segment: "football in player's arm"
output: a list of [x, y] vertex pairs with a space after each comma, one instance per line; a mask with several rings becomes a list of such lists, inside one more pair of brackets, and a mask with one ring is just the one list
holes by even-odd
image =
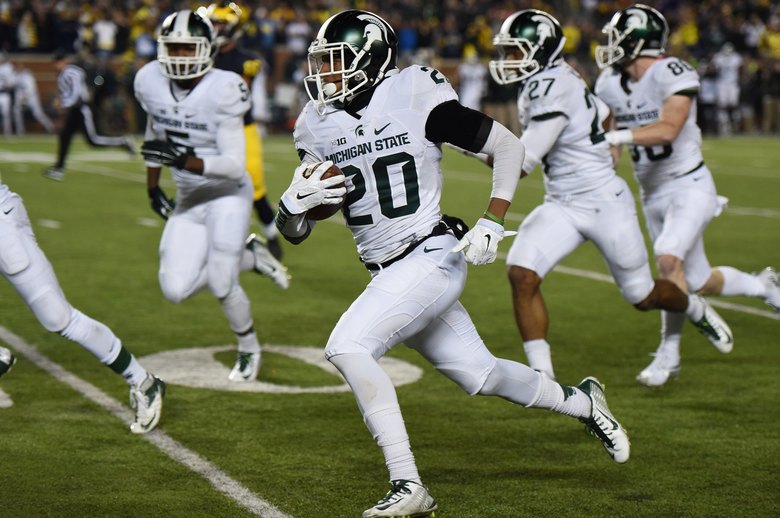
[[[346, 176], [346, 200], [342, 209], [360, 256], [372, 279], [340, 319], [329, 338], [324, 353], [351, 386], [363, 419], [384, 455], [391, 482], [390, 492], [362, 514], [364, 518], [387, 516], [429, 516], [439, 506], [422, 483], [409, 442], [393, 384], [376, 360], [401, 341], [415, 350], [470, 395], [497, 395], [519, 405], [543, 408], [579, 418], [598, 433], [610, 456], [617, 462], [628, 461], [629, 445], [625, 432], [601, 402], [604, 392], [595, 378], [587, 378], [577, 386], [562, 386], [525, 365], [494, 357], [481, 340], [466, 309], [457, 301], [465, 285], [467, 263], [484, 264], [494, 261], [499, 241], [505, 236], [503, 221], [518, 182], [524, 153], [522, 144], [509, 130], [478, 111], [463, 107], [445, 76], [431, 67], [410, 66], [400, 71], [396, 66], [397, 38], [392, 28], [380, 17], [367, 11], [349, 10], [334, 15], [323, 24], [308, 51], [310, 73], [305, 80], [310, 100], [297, 119], [294, 135], [295, 146], [303, 162], [295, 171], [290, 186], [282, 196], [277, 223], [283, 235], [295, 244], [306, 240], [316, 223], [305, 216], [308, 208], [325, 203], [339, 203], [343, 191], [329, 188], [339, 177], [322, 180], [322, 174], [333, 161]], [[446, 142], [493, 157], [493, 187], [487, 209], [470, 231], [460, 219], [441, 214], [441, 144]], [[307, 177], [304, 173], [315, 162], [324, 162]], [[601, 430], [596, 423], [607, 421], [613, 425]]]

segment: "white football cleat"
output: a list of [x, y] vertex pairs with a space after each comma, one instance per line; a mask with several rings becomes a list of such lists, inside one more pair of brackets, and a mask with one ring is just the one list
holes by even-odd
[[695, 322], [691, 321], [701, 334], [707, 338], [718, 351], [725, 354], [731, 352], [734, 344], [732, 331], [728, 325], [703, 297], [693, 295], [700, 299], [704, 305], [704, 313], [701, 319]]
[[57, 167], [51, 167], [43, 172], [43, 176], [49, 179], [57, 181], [63, 181], [65, 176], [63, 168]]
[[778, 278], [777, 272], [771, 267], [767, 267], [758, 273], [754, 274], [765, 286], [766, 290], [764, 298], [765, 302], [776, 312], [780, 312], [780, 281]]
[[260, 239], [255, 233], [249, 235], [246, 241], [246, 248], [252, 252], [254, 257], [254, 270], [258, 273], [270, 277], [275, 284], [280, 288], [285, 290], [289, 287], [290, 277], [287, 272], [287, 268], [280, 263], [273, 255], [266, 245]]
[[406, 480], [395, 480], [391, 482], [392, 487], [388, 493], [373, 507], [364, 511], [362, 515], [363, 518], [393, 517], [400, 518], [404, 517], [415, 518], [434, 516], [434, 511], [438, 508], [436, 502], [429, 493], [426, 487], [418, 483]]
[[161, 411], [166, 389], [165, 383], [150, 373], [141, 384], [130, 387], [130, 404], [132, 408], [136, 410], [135, 421], [131, 424], [130, 429], [132, 433], [141, 434], [149, 432], [155, 428], [159, 421], [161, 415]]
[[0, 346], [0, 377], [1, 377], [10, 370], [15, 363], [16, 359], [12, 352], [8, 349]]
[[599, 439], [605, 449], [615, 462], [624, 463], [628, 461], [630, 454], [630, 444], [628, 436], [624, 429], [611, 413], [607, 405], [603, 387], [595, 377], [587, 377], [578, 384], [577, 388], [589, 396], [592, 404], [591, 415], [587, 418], [578, 418], [585, 424], [588, 431]]
[[659, 348], [656, 352], [650, 355], [655, 357], [650, 364], [637, 375], [636, 379], [640, 384], [651, 387], [659, 387], [665, 384], [669, 380], [675, 378], [679, 375], [681, 367], [680, 366], [679, 356], [675, 359], [663, 349]]
[[240, 382], [250, 382], [256, 380], [260, 368], [261, 360], [261, 352], [238, 352], [237, 355], [236, 361], [228, 377], [229, 381]]

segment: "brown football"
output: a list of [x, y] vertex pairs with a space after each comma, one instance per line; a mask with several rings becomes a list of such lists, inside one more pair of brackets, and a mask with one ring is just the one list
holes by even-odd
[[[330, 205], [321, 205], [311, 208], [306, 214], [306, 218], [314, 220], [324, 220], [336, 214], [341, 208], [344, 202], [344, 198], [342, 198], [341, 203]], [[344, 176], [340, 168], [333, 164], [322, 176], [322, 179], [326, 179], [338, 175]], [[344, 182], [343, 182], [333, 187], [340, 187], [344, 186]], [[314, 171], [314, 165], [309, 170]]]

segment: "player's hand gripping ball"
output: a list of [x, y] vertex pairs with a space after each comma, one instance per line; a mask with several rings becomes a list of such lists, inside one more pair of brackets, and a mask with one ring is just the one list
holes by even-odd
[[[324, 220], [336, 214], [342, 207], [346, 196], [339, 196], [339, 200], [334, 200], [329, 196], [328, 203], [318, 205], [309, 209], [306, 213], [306, 218], [314, 220]], [[337, 176], [341, 177], [342, 181], [327, 188], [336, 190], [345, 188], [344, 175], [341, 169], [337, 165], [332, 165], [321, 175], [320, 180], [325, 180]], [[310, 166], [303, 174], [304, 178], [309, 178], [321, 163], [317, 163]]]

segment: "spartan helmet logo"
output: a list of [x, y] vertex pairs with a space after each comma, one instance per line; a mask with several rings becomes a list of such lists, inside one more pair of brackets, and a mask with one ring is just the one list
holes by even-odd
[[628, 16], [626, 23], [625, 32], [629, 33], [636, 29], [647, 27], [648, 21], [647, 13], [639, 9], [629, 9], [625, 12]]
[[534, 15], [531, 19], [539, 24], [536, 26], [537, 36], [537, 43], [540, 47], [543, 46], [546, 39], [554, 37], [555, 29], [551, 23], [549, 19], [544, 16], [538, 15]]
[[364, 14], [357, 17], [358, 19], [369, 22], [364, 29], [364, 36], [367, 40], [362, 50], [368, 50], [376, 40], [381, 42], [386, 40], [385, 28], [381, 21], [374, 16], [368, 14]]

